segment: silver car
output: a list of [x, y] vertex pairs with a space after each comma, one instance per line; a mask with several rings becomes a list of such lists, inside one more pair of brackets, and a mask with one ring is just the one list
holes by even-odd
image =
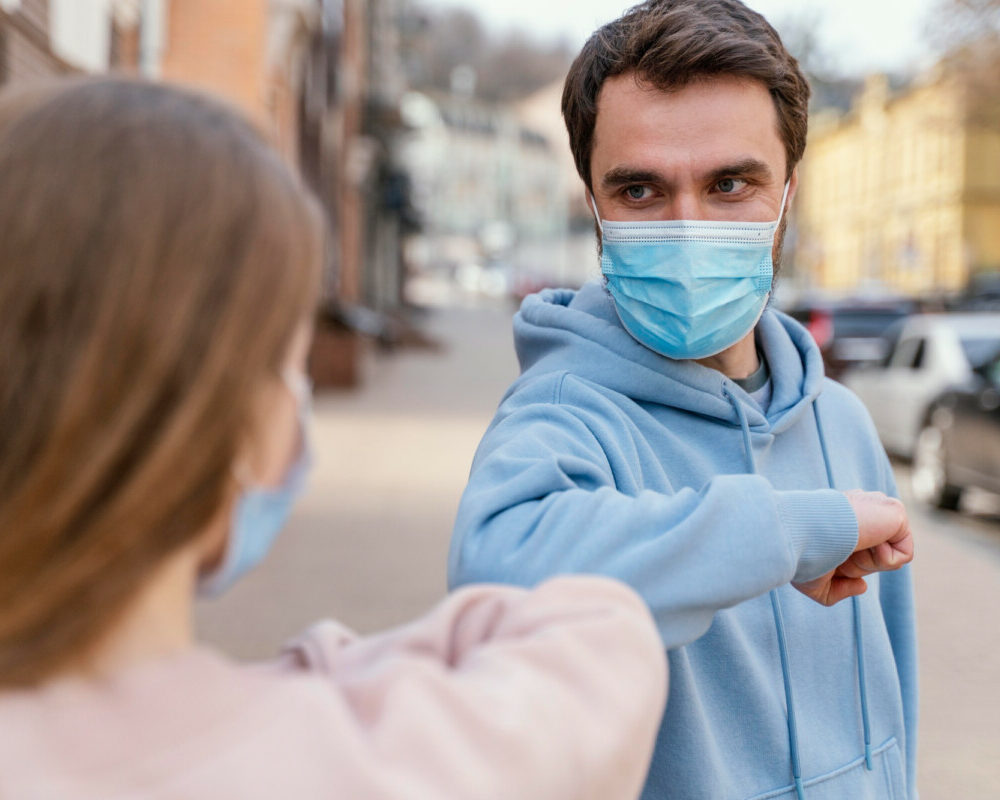
[[883, 444], [888, 452], [912, 459], [917, 438], [924, 425], [931, 402], [947, 387], [971, 380], [973, 367], [981, 365], [1000, 352], [1000, 312], [916, 315], [904, 320], [886, 335], [896, 341], [883, 364], [854, 369], [844, 375], [842, 382], [856, 393], [867, 406]]

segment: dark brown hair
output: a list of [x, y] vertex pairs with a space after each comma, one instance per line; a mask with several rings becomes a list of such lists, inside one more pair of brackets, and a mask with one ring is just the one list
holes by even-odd
[[739, 77], [760, 81], [769, 90], [777, 111], [779, 130], [787, 155], [787, 177], [802, 157], [806, 145], [809, 86], [796, 61], [784, 47], [775, 29], [761, 16], [737, 0], [647, 0], [596, 31], [586, 43], [570, 69], [563, 92], [562, 109], [577, 170], [588, 188], [592, 188], [590, 166], [598, 98], [605, 79], [634, 71], [637, 77], [663, 91], [679, 89], [698, 79], [725, 76]]
[[164, 560], [201, 533], [233, 497], [232, 464], [252, 425], [254, 404], [268, 375], [278, 373], [295, 329], [315, 303], [324, 244], [322, 215], [294, 175], [250, 124], [222, 105], [195, 93], [142, 82], [107, 78], [77, 79], [0, 94], [0, 471], [0, 686], [35, 685], [85, 653], [106, 634]]

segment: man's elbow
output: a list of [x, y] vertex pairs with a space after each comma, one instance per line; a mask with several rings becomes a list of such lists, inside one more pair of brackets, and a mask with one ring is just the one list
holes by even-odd
[[450, 589], [473, 583], [497, 583], [530, 586], [537, 582], [539, 577], [526, 574], [522, 550], [534, 526], [526, 527], [513, 507], [489, 514], [475, 513], [461, 507], [454, 529], [448, 565], [448, 585]]

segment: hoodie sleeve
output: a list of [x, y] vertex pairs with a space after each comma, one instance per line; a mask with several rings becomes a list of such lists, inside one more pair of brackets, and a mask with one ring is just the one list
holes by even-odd
[[815, 579], [842, 563], [857, 544], [857, 522], [846, 496], [834, 490], [776, 491], [765, 478], [754, 475], [719, 475], [698, 491], [685, 487], [671, 493], [645, 490], [622, 492], [599, 440], [574, 406], [535, 401], [501, 413], [481, 444], [458, 513], [449, 564], [450, 585], [486, 581], [531, 585], [558, 573], [598, 573], [615, 577], [633, 586], [650, 606], [667, 649], [696, 640], [708, 630], [715, 613], [792, 581]]
[[352, 639], [335, 623], [320, 623], [291, 647], [298, 662], [328, 675], [348, 702], [357, 729], [366, 740], [373, 766], [372, 782], [383, 788], [371, 797], [548, 800], [597, 800], [637, 798], [643, 784], [666, 697], [666, 661], [646, 606], [627, 586], [602, 578], [577, 576], [552, 580], [530, 592], [515, 587], [475, 586], [456, 592], [424, 618], [398, 629], [368, 638]]

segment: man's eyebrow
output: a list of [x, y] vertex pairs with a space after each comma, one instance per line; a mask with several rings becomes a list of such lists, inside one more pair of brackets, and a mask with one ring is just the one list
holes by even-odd
[[706, 182], [712, 183], [728, 177], [751, 178], [768, 182], [772, 179], [772, 171], [766, 163], [758, 159], [749, 157], [721, 167], [713, 169], [706, 174]]
[[613, 168], [605, 173], [601, 181], [603, 188], [608, 189], [635, 184], [657, 183], [662, 184], [665, 180], [662, 174], [652, 170], [623, 166]]
[[[757, 158], [747, 157], [726, 165], [714, 168], [704, 175], [706, 182], [713, 183], [727, 177], [750, 178], [768, 182], [773, 178], [772, 172], [767, 163]], [[624, 186], [636, 184], [655, 184], [664, 185], [671, 182], [661, 173], [652, 169], [625, 166], [611, 168], [602, 178], [601, 182], [603, 189], [610, 190]]]

